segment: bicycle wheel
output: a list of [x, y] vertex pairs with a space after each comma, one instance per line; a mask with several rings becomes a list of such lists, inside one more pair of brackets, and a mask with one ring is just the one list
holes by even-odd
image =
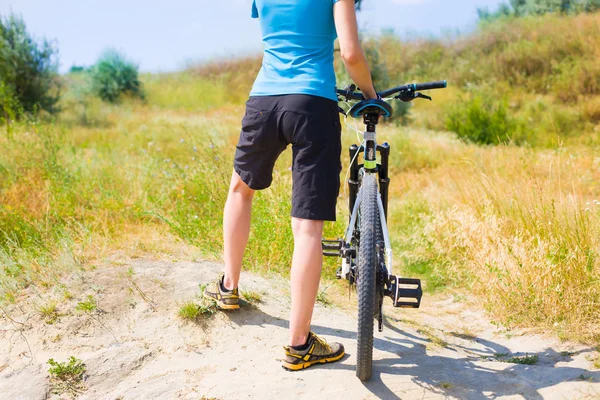
[[358, 321], [357, 344], [357, 376], [362, 382], [370, 379], [372, 371], [373, 337], [376, 294], [376, 228], [378, 223], [377, 182], [376, 174], [367, 173], [363, 176], [362, 189], [362, 199], [360, 207], [360, 241], [358, 263]]

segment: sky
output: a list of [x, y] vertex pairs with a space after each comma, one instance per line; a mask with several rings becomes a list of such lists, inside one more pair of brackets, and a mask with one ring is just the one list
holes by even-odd
[[[30, 32], [37, 38], [45, 37], [55, 42], [59, 50], [60, 69], [63, 73], [73, 65], [89, 66], [93, 64], [105, 48], [112, 48], [122, 52], [145, 72], [173, 71], [207, 60], [259, 53], [261, 49], [261, 39], [258, 21], [250, 18], [252, 0], [223, 0], [219, 1], [199, 0], [144, 0], [0, 0], [0, 15], [4, 16], [11, 12], [22, 16]], [[467, 31], [475, 27], [477, 6], [495, 8], [501, 0], [364, 0], [363, 11], [358, 14], [361, 31], [376, 34], [391, 28], [397, 35], [440, 35], [448, 32]]]

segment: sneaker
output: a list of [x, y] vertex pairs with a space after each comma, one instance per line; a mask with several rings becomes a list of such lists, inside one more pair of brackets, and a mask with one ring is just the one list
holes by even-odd
[[282, 366], [286, 369], [292, 371], [302, 370], [316, 364], [321, 364], [333, 362], [340, 360], [345, 354], [343, 345], [339, 343], [333, 343], [329, 344], [324, 340], [318, 337], [315, 333], [309, 332], [309, 337], [307, 342], [308, 348], [305, 350], [297, 350], [292, 347], [284, 347], [286, 358], [283, 362]]
[[239, 295], [238, 288], [234, 288], [234, 289], [230, 291], [225, 289], [223, 285], [224, 274], [221, 274], [216, 280], [211, 283], [207, 285], [203, 293], [204, 297], [212, 300], [216, 302], [217, 306], [221, 309], [230, 310], [239, 309]]

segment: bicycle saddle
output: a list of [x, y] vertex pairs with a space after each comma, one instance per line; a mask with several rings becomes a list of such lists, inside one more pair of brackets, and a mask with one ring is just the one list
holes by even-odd
[[393, 114], [393, 110], [391, 106], [383, 100], [377, 99], [373, 99], [369, 100], [365, 100], [361, 101], [353, 106], [347, 113], [354, 118], [357, 118], [363, 115], [368, 114], [378, 114], [385, 117], [389, 117]]

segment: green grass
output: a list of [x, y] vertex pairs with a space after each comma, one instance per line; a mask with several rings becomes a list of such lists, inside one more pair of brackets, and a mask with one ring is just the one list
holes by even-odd
[[[186, 301], [181, 304], [178, 311], [178, 316], [185, 321], [196, 322], [200, 322], [203, 318], [207, 318], [215, 314], [218, 310], [217, 304], [213, 301], [200, 296], [197, 301], [191, 300]], [[206, 285], [200, 285], [200, 293], [204, 292]]]
[[454, 331], [449, 333], [453, 336], [466, 340], [475, 340], [477, 337], [477, 335], [467, 327], [462, 327], [462, 329], [459, 333]]
[[58, 379], [63, 381], [72, 380], [72, 381], [81, 380], [86, 370], [85, 366], [82, 361], [78, 359], [71, 355], [68, 362], [56, 362], [53, 358], [49, 359], [47, 363], [51, 366], [48, 370], [50, 375]]
[[326, 307], [329, 307], [333, 305], [333, 303], [329, 296], [327, 292], [328, 290], [335, 282], [331, 283], [327, 286], [317, 292], [317, 296], [316, 299], [317, 303], [318, 303]]
[[562, 357], [570, 357], [576, 354], [577, 354], [577, 352], [571, 351], [561, 351], [560, 353]]
[[57, 321], [60, 316], [57, 308], [57, 304], [51, 301], [44, 305], [38, 306], [37, 310], [40, 315], [45, 321], [48, 324], [53, 324]]
[[86, 371], [86, 368], [82, 361], [73, 356], [70, 356], [68, 362], [58, 362], [51, 358], [47, 362], [50, 366], [48, 372], [52, 379], [53, 393], [58, 394], [69, 393], [74, 396], [81, 393], [84, 388], [83, 378]]
[[88, 295], [86, 300], [77, 303], [76, 310], [86, 313], [92, 313], [96, 311], [97, 309], [97, 302], [95, 298], [91, 295]]
[[445, 348], [449, 346], [449, 343], [434, 333], [433, 330], [427, 327], [422, 327], [417, 329], [417, 332], [423, 336], [430, 342], [434, 345], [440, 347]]
[[201, 313], [198, 304], [192, 301], [181, 304], [178, 314], [179, 317], [185, 320], [192, 321], [196, 321], [200, 317]]
[[215, 313], [218, 309], [215, 303], [202, 300], [200, 303], [193, 301], [187, 301], [183, 303], [180, 307], [178, 312], [178, 316], [184, 320], [192, 322], [197, 322], [204, 318], [209, 317]]
[[525, 356], [516, 356], [508, 357], [509, 353], [499, 353], [494, 356], [499, 360], [503, 362], [516, 364], [527, 365], [533, 365], [537, 364], [539, 360], [538, 355], [530, 355], [526, 354]]
[[600, 371], [600, 346], [596, 346], [595, 351], [597, 352], [590, 356], [588, 356], [588, 359], [592, 364], [595, 369], [599, 369]]
[[243, 298], [251, 304], [257, 304], [262, 303], [263, 299], [263, 294], [259, 292], [255, 291], [247, 290], [249, 291], [241, 290], [240, 293], [242, 297]]

